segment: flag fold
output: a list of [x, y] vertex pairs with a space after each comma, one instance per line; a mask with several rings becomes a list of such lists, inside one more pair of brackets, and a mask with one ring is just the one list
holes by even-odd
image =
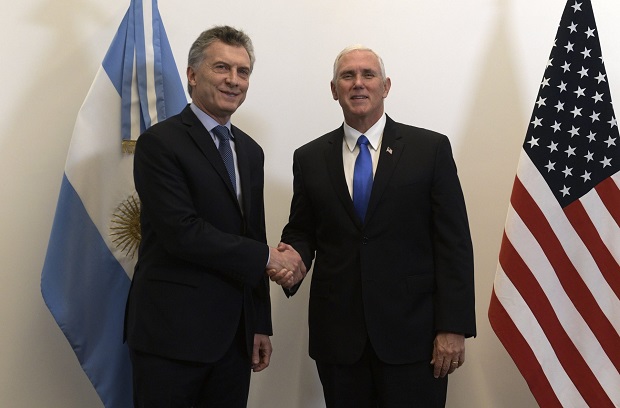
[[128, 350], [122, 340], [125, 303], [131, 280], [140, 235], [139, 222], [139, 201], [135, 193], [132, 174], [133, 157], [131, 153], [136, 139], [149, 126], [181, 111], [187, 102], [179, 75], [157, 6], [157, 1], [132, 0], [77, 116], [67, 158], [54, 220], [41, 278], [41, 291], [46, 304], [72, 347], [80, 363], [106, 408], [127, 408], [132, 406], [131, 371]]

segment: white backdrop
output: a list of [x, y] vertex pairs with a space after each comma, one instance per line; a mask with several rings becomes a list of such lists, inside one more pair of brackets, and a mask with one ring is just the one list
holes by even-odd
[[[467, 201], [476, 259], [478, 337], [467, 342], [467, 363], [450, 378], [448, 408], [524, 408], [537, 406], [520, 374], [490, 328], [486, 316], [508, 202], [519, 153], [565, 0], [287, 0], [185, 1], [159, 0], [159, 8], [185, 85], [186, 51], [199, 32], [216, 24], [228, 24], [246, 30], [255, 43], [257, 61], [246, 102], [233, 117], [233, 122], [256, 138], [266, 152], [266, 201], [269, 243], [275, 246], [287, 218], [291, 194], [293, 149], [341, 124], [340, 106], [332, 100], [329, 85], [332, 61], [340, 50], [351, 43], [362, 43], [375, 49], [383, 58], [393, 86], [385, 107], [392, 119], [440, 131], [450, 136]], [[75, 117], [130, 1], [126, 0], [24, 0], [4, 5], [0, 16], [2, 97], [0, 101], [0, 333], [0, 407], [101, 408], [101, 404], [61, 332], [43, 303], [38, 285]], [[249, 407], [324, 408], [317, 372], [307, 354], [307, 284], [301, 292], [288, 301], [276, 287], [272, 287], [275, 351], [270, 369], [253, 377]], [[620, 2], [609, 0], [593, 0], [612, 95], [620, 102]]]

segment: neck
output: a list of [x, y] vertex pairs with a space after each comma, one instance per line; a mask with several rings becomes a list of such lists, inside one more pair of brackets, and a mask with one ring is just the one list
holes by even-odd
[[221, 125], [225, 125], [230, 119], [232, 115], [227, 113], [215, 114], [210, 110], [208, 109], [202, 104], [197, 101], [193, 100], [192, 102], [203, 112], [205, 113]]
[[345, 116], [345, 122], [351, 127], [363, 134], [367, 132], [371, 127], [377, 123], [383, 114], [381, 111], [381, 114], [375, 117], [365, 116], [351, 116], [349, 117]]

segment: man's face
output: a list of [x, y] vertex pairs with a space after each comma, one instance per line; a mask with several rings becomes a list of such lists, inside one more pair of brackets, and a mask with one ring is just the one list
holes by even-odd
[[381, 71], [378, 59], [372, 52], [364, 50], [354, 50], [341, 57], [337, 70], [335, 82], [330, 83], [334, 99], [339, 101], [348, 124], [356, 120], [370, 120], [373, 124], [383, 113], [384, 99], [388, 94], [390, 87], [390, 81], [388, 77], [385, 81], [381, 78]]
[[205, 57], [196, 70], [188, 66], [187, 73], [188, 83], [193, 87], [192, 94], [192, 100], [198, 107], [220, 123], [224, 125], [245, 99], [247, 90], [249, 86], [249, 79], [251, 71], [250, 64], [250, 57], [243, 46], [232, 46], [216, 40], [204, 50]]

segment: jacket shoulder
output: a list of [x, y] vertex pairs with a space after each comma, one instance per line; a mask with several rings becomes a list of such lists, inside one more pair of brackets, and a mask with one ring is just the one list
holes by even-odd
[[341, 143], [344, 135], [343, 130], [342, 126], [325, 134], [307, 143], [296, 149], [295, 154], [309, 154], [313, 152], [321, 151], [332, 146], [336, 143]]
[[393, 121], [389, 119], [387, 123], [385, 133], [391, 130], [396, 132], [400, 136], [404, 137], [406, 139], [416, 139], [419, 141], [424, 141], [424, 140], [437, 142], [444, 141], [448, 141], [448, 137], [442, 133], [424, 128], [406, 124]]
[[171, 134], [176, 134], [186, 131], [191, 124], [192, 123], [187, 123], [187, 119], [184, 119], [184, 112], [171, 116], [166, 119], [155, 124], [146, 129], [139, 137], [138, 141], [151, 138], [167, 138]]
[[262, 153], [263, 151], [262, 147], [260, 145], [257, 141], [244, 131], [237, 127], [233, 125], [232, 126], [232, 131], [235, 137], [239, 139], [240, 140], [242, 139], [245, 144], [249, 147], [258, 150]]

